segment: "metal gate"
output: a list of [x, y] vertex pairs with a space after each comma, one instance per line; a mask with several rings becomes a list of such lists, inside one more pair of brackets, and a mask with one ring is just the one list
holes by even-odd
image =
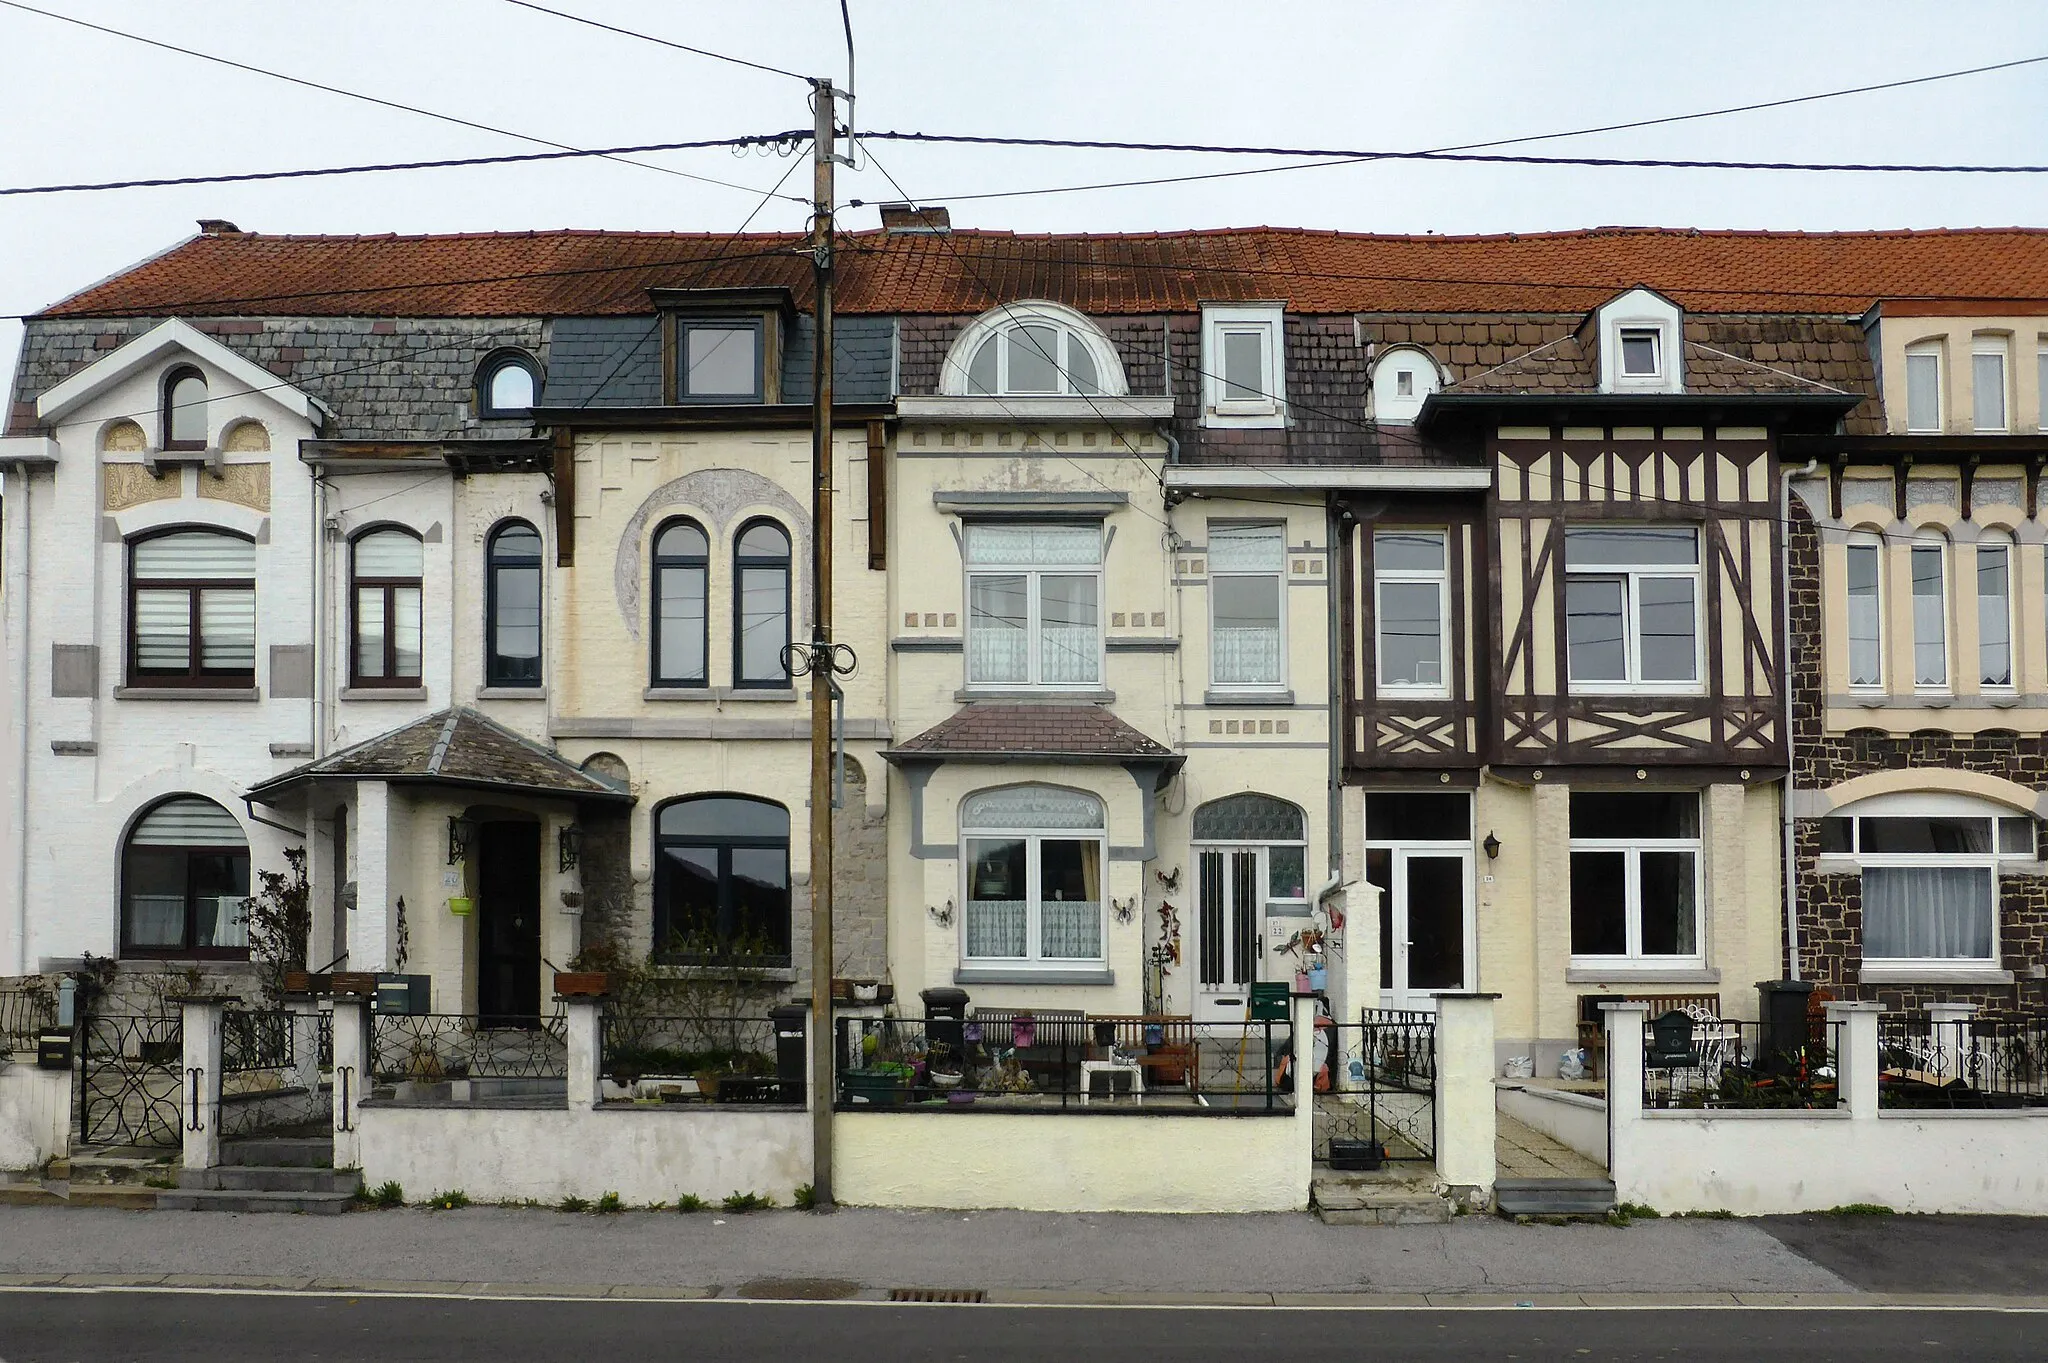
[[178, 1017], [87, 1013], [81, 1013], [78, 1036], [79, 1066], [79, 1132], [82, 1145], [176, 1146], [181, 1144], [181, 1075], [183, 1055], [182, 1019]]
[[[1330, 1162], [1332, 1141], [1361, 1143], [1339, 1152], [1373, 1162], [1434, 1160], [1436, 1149], [1436, 1018], [1433, 1012], [1364, 1009], [1358, 1024], [1319, 1024], [1318, 1032], [1329, 1037], [1327, 1060], [1317, 1071], [1316, 1161]], [[1317, 1044], [1319, 1060], [1325, 1048]]]

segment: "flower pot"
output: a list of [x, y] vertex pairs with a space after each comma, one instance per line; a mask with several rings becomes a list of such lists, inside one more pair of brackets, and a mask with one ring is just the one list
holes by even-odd
[[963, 1073], [938, 1070], [932, 1070], [929, 1075], [929, 1081], [933, 1087], [943, 1090], [957, 1089], [963, 1081]]
[[976, 1100], [976, 1091], [969, 1089], [956, 1089], [947, 1093], [946, 1100], [949, 1104], [959, 1106], [971, 1105]]
[[1308, 971], [1298, 971], [1294, 977], [1294, 993], [1301, 994], [1311, 992], [1310, 975]]
[[335, 972], [331, 978], [331, 988], [334, 995], [373, 997], [376, 991], [377, 977], [374, 972]]
[[600, 971], [557, 971], [553, 979], [556, 996], [587, 998], [604, 997], [609, 991], [609, 973]]
[[474, 909], [474, 899], [466, 896], [451, 896], [447, 902], [451, 915], [461, 917], [470, 917]]
[[879, 1068], [846, 1069], [841, 1076], [847, 1102], [858, 1105], [897, 1106], [903, 1103], [907, 1094], [904, 1075], [895, 1068]]

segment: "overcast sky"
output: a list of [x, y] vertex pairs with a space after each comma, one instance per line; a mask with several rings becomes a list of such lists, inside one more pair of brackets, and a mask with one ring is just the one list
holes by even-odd
[[[2048, 4], [1935, 5], [1736, 3], [1686, 4], [1222, 3], [1218, 0], [852, 0], [862, 128], [1401, 150], [1523, 136], [1843, 88], [2048, 53]], [[585, 147], [766, 132], [809, 124], [804, 85], [488, 0], [182, 0], [32, 0], [99, 24], [525, 134]], [[2048, 176], [1861, 175], [1380, 163], [1143, 188], [954, 202], [955, 225], [1023, 230], [1148, 230], [1264, 224], [1395, 232], [1494, 232], [1613, 224], [1814, 229], [2048, 224]], [[788, 163], [714, 149], [649, 159], [756, 189], [751, 193], [601, 161], [354, 176], [323, 180], [0, 199], [0, 313], [29, 312], [186, 237], [201, 216], [268, 233], [402, 233], [571, 227], [732, 231]], [[0, 184], [17, 185], [519, 152], [530, 144], [209, 64], [1, 7], [8, 135], [0, 139]], [[1540, 144], [1523, 150], [1640, 157], [2048, 163], [2048, 64], [1777, 110]], [[547, 0], [551, 7], [844, 83], [846, 58], [836, 0]], [[1245, 167], [1205, 157], [882, 145], [881, 162], [919, 199]], [[841, 174], [842, 198], [879, 202], [897, 195], [874, 168]], [[756, 226], [798, 228], [803, 206], [774, 201]], [[11, 370], [20, 327], [0, 322], [0, 364]], [[873, 226], [873, 208], [845, 210], [846, 226]], [[801, 168], [785, 189], [808, 193]]]

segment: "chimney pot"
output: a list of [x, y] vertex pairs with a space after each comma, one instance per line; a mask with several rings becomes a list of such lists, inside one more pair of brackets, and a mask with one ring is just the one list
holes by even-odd
[[239, 234], [241, 230], [234, 222], [221, 219], [200, 219], [197, 224], [203, 236], [215, 236]]
[[879, 205], [882, 227], [891, 234], [943, 234], [951, 231], [949, 210], [942, 206], [920, 207], [906, 202], [895, 202]]

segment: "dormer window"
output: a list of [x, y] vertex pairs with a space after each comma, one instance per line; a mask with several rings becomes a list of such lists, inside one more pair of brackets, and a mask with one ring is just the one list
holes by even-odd
[[1435, 362], [1421, 350], [1405, 347], [1397, 347], [1388, 351], [1375, 362], [1372, 372], [1374, 418], [1383, 423], [1411, 423], [1416, 419], [1425, 400], [1440, 387], [1440, 376]]
[[763, 401], [763, 323], [755, 318], [701, 319], [689, 318], [678, 321], [677, 368], [677, 399], [682, 403], [755, 403]]
[[486, 361], [479, 374], [478, 387], [479, 415], [488, 418], [525, 417], [538, 400], [540, 383], [538, 371], [529, 357], [515, 352], [492, 357]]
[[959, 334], [947, 356], [941, 374], [940, 391], [947, 396], [975, 398], [1066, 398], [1127, 395], [1128, 390], [1119, 356], [1104, 334], [1083, 314], [1059, 304], [1036, 300], [1003, 305], [979, 317]]
[[1973, 429], [1982, 432], [2004, 432], [2007, 428], [2007, 346], [2004, 338], [1997, 336], [1978, 336], [1973, 341], [1972, 354]]
[[1204, 424], [1213, 427], [1280, 427], [1285, 425], [1284, 310], [1280, 303], [1205, 307], [1202, 364], [1204, 379]]
[[1650, 328], [1625, 328], [1620, 331], [1622, 372], [1626, 378], [1656, 378], [1662, 375], [1661, 354], [1661, 332]]
[[184, 366], [171, 370], [165, 378], [162, 418], [162, 448], [168, 450], [201, 450], [205, 449], [208, 428], [206, 379], [197, 368]]

